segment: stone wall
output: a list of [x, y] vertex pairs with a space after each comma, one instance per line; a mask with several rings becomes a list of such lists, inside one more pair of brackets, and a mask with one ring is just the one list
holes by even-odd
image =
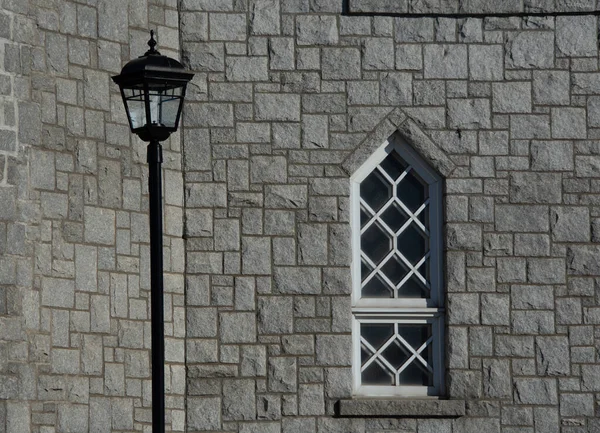
[[[126, 61], [145, 52], [148, 28], [157, 29], [160, 52], [182, 60], [197, 73], [190, 87], [181, 133], [165, 143], [165, 268], [167, 419], [172, 431], [266, 433], [482, 433], [598, 433], [600, 307], [597, 293], [600, 228], [600, 78], [595, 0], [574, 1], [195, 0], [0, 0], [0, 433], [150, 431], [149, 263], [145, 145], [130, 135], [117, 88], [110, 80]], [[407, 140], [445, 179], [445, 244], [447, 308], [447, 396], [466, 407], [464, 417], [430, 418], [432, 405], [363, 400], [340, 411], [338, 402], [352, 396], [351, 362], [349, 176], [393, 133]], [[422, 417], [371, 416], [392, 410]]]
[[[0, 0], [0, 433], [150, 431], [151, 411], [149, 292], [149, 259], [145, 146], [130, 134], [117, 86], [110, 80], [127, 61], [146, 52], [149, 28], [156, 28], [162, 53], [179, 57], [179, 18], [176, 1], [119, 0]], [[179, 135], [165, 144], [165, 177], [166, 183], [165, 228], [167, 368], [167, 421], [174, 431], [184, 431], [185, 368], [184, 363], [185, 312], [184, 308], [183, 189]]]
[[[348, 16], [341, 0], [181, 0], [182, 58], [196, 74], [184, 117], [187, 301], [188, 430], [253, 433], [439, 432], [472, 433], [579, 433], [600, 431], [597, 415], [599, 314], [597, 289], [599, 241], [600, 112], [597, 28], [594, 2], [551, 2], [553, 16], [459, 17]], [[380, 412], [379, 402], [364, 402], [357, 417], [334, 417], [337, 402], [352, 395], [351, 363], [349, 176], [378, 147], [395, 132], [405, 139], [445, 177], [445, 244], [447, 307], [447, 390], [450, 398], [466, 401], [466, 415], [458, 418], [393, 418], [368, 416]], [[473, 11], [523, 14], [547, 2], [480, 2], [468, 2]], [[421, 12], [439, 13], [436, 5], [458, 2], [349, 1], [349, 5], [431, 5]]]

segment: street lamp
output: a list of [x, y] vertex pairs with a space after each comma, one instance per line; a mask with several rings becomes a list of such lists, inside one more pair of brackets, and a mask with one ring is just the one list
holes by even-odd
[[119, 86], [132, 132], [138, 135], [140, 139], [149, 143], [147, 147], [147, 160], [149, 167], [150, 254], [151, 264], [151, 324], [152, 364], [152, 417], [153, 433], [165, 433], [164, 359], [163, 255], [162, 198], [162, 178], [161, 174], [162, 148], [161, 143], [177, 130], [187, 85], [194, 74], [187, 72], [178, 61], [160, 54], [155, 48], [154, 32], [151, 30], [151, 37], [148, 43], [150, 49], [142, 56], [127, 63], [119, 75], [112, 77], [113, 81]]

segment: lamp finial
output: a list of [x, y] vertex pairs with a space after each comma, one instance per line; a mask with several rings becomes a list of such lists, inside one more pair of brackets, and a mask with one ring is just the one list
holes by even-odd
[[156, 40], [154, 38], [154, 30], [150, 30], [150, 33], [151, 37], [149, 41], [147, 43], [150, 48], [145, 54], [146, 56], [149, 55], [160, 55], [160, 54], [155, 48], [157, 44]]

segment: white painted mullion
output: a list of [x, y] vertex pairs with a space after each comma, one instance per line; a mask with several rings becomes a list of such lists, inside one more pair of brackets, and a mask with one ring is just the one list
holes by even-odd
[[396, 287], [381, 270], [381, 269], [394, 254], [395, 252], [393, 249], [387, 256], [383, 258], [379, 265], [375, 265], [373, 261], [363, 252], [361, 250], [361, 257], [364, 258], [371, 267], [374, 268], [366, 279], [362, 283], [362, 287], [363, 289], [366, 285], [376, 274], [382, 277], [388, 283], [389, 283], [391, 288]]
[[383, 221], [379, 217], [394, 203], [391, 199], [383, 205], [381, 209], [377, 213], [360, 197], [360, 202], [371, 214], [370, 220], [362, 227], [360, 233], [363, 234], [376, 220]]

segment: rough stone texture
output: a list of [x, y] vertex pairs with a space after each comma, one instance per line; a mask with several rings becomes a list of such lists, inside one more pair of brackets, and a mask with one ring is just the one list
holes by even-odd
[[[2, 2], [0, 22], [0, 176], [0, 354], [0, 432], [78, 432], [143, 431], [150, 428], [151, 390], [150, 384], [148, 198], [144, 144], [131, 136], [118, 90], [109, 77], [118, 74], [125, 62], [144, 53], [148, 27], [155, 30], [162, 52], [179, 58], [178, 13], [173, 2], [149, 5], [146, 0], [132, 0], [126, 4], [113, 0], [101, 0], [83, 3], [68, 1], [33, 4], [14, 1]], [[180, 135], [176, 133], [163, 143], [165, 168], [165, 300], [167, 431], [186, 430], [184, 350], [186, 331], [184, 287], [183, 200]], [[214, 398], [210, 415], [191, 410], [190, 425], [220, 427], [220, 398]], [[213, 361], [206, 346], [197, 359]], [[206, 424], [199, 421], [205, 416], [211, 418]]]
[[[167, 420], [170, 431], [273, 433], [482, 433], [580, 433], [600, 430], [596, 414], [599, 398], [597, 339], [600, 314], [596, 293], [600, 236], [599, 197], [600, 78], [597, 43], [597, 2], [555, 0], [349, 0], [129, 0], [126, 8], [116, 0], [42, 2], [3, 0], [0, 15], [0, 396], [0, 433], [146, 431], [150, 430], [148, 201], [144, 144], [130, 134], [116, 86], [110, 79], [126, 61], [145, 52], [146, 28], [156, 29], [161, 52], [182, 61], [197, 74], [189, 86], [180, 134], [164, 142], [164, 230]], [[352, 359], [351, 176], [392, 135], [403, 139], [443, 178], [443, 253], [446, 383], [449, 400], [353, 399]], [[561, 16], [513, 16], [531, 11]]]

